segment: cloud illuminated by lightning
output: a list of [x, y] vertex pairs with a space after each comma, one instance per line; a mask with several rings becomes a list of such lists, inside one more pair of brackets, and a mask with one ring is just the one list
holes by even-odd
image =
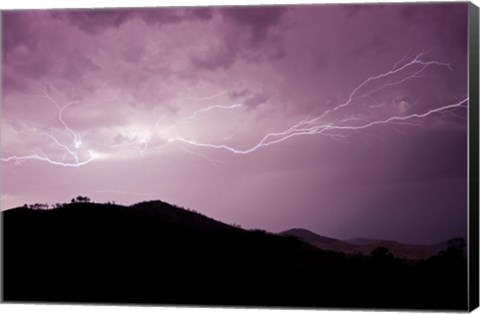
[[[161, 123], [167, 116], [162, 116], [150, 127], [144, 126], [149, 129], [138, 134], [138, 130], [126, 133], [127, 137], [135, 139], [131, 144], [143, 157], [155, 136], [161, 136], [168, 143], [182, 143], [198, 147], [225, 150], [235, 154], [247, 154], [252, 153], [259, 149], [283, 142], [293, 137], [311, 135], [321, 135], [340, 140], [345, 138], [344, 133], [379, 126], [387, 126], [397, 131], [394, 126], [401, 126], [418, 127], [423, 125], [419, 120], [438, 114], [447, 114], [458, 117], [452, 110], [466, 108], [469, 98], [464, 98], [455, 103], [439, 107], [420, 113], [404, 114], [408, 105], [399, 104], [401, 113], [390, 113], [387, 117], [373, 119], [367, 114], [358, 115], [352, 113], [347, 110], [357, 104], [373, 102], [368, 108], [372, 111], [381, 109], [387, 105], [373, 99], [374, 95], [388, 88], [400, 85], [414, 79], [420, 79], [427, 69], [431, 67], [439, 67], [451, 70], [451, 66], [447, 63], [432, 60], [428, 61], [424, 60], [426, 53], [421, 53], [410, 59], [406, 55], [400, 60], [396, 62], [390, 70], [367, 78], [358, 84], [346, 98], [346, 101], [326, 110], [321, 114], [301, 120], [282, 131], [265, 133], [260, 140], [245, 148], [240, 148], [229, 145], [198, 141], [179, 135], [176, 126], [180, 124], [194, 125], [193, 120], [197, 119], [200, 114], [216, 110], [232, 110], [242, 107], [242, 104], [224, 105], [210, 105], [193, 112], [188, 116], [175, 120], [166, 128], [161, 129]], [[40, 152], [35, 152], [25, 155], [2, 157], [0, 161], [7, 162], [12, 161], [18, 163], [30, 160], [36, 160], [46, 162], [56, 166], [73, 167], [79, 167], [85, 165], [102, 156], [113, 156], [107, 152], [94, 152], [84, 147], [81, 134], [73, 130], [65, 120], [63, 114], [68, 108], [81, 102], [72, 100], [63, 105], [53, 98], [48, 91], [44, 90], [40, 95], [32, 95], [36, 97], [43, 97], [56, 106], [57, 112], [57, 119], [64, 128], [63, 132], [71, 138], [71, 143], [66, 144], [61, 141], [50, 132], [46, 134], [56, 146], [64, 153], [64, 157], [61, 161]], [[231, 90], [225, 90], [213, 95], [196, 98], [192, 97], [179, 100], [175, 102], [197, 101], [201, 102], [219, 97]], [[199, 153], [182, 149], [187, 153], [198, 156], [217, 166], [219, 161]], [[79, 157], [86, 154], [80, 154], [80, 149], [84, 152], [88, 152], [88, 157], [83, 159]], [[339, 112], [342, 116], [338, 117]], [[71, 160], [67, 161], [68, 156]]]
[[73, 100], [61, 106], [59, 102], [54, 99], [47, 90], [42, 90], [40, 95], [24, 95], [30, 97], [42, 97], [54, 104], [57, 110], [57, 118], [64, 128], [66, 133], [69, 134], [72, 139], [72, 143], [70, 145], [64, 144], [51, 133], [47, 133], [47, 136], [52, 140], [55, 145], [65, 152], [63, 156], [69, 155], [73, 157], [73, 162], [68, 162], [56, 160], [43, 153], [34, 152], [28, 155], [2, 157], [0, 160], [4, 162], [8, 162], [13, 161], [17, 164], [24, 161], [35, 160], [47, 162], [53, 165], [67, 167], [79, 167], [87, 164], [94, 160], [98, 155], [91, 150], [87, 150], [89, 157], [84, 160], [80, 161], [78, 154], [78, 151], [82, 145], [82, 139], [81, 135], [73, 130], [63, 118], [63, 112], [72, 105], [79, 102]]
[[[307, 118], [297, 123], [284, 131], [280, 132], [267, 133], [259, 142], [247, 148], [237, 148], [224, 144], [203, 143], [182, 137], [175, 137], [168, 140], [170, 142], [179, 142], [188, 144], [199, 147], [203, 147], [226, 150], [236, 154], [249, 154], [261, 148], [282, 142], [293, 137], [305, 135], [323, 135], [331, 137], [342, 136], [333, 132], [336, 131], [349, 131], [360, 130], [379, 125], [403, 125], [418, 126], [419, 124], [408, 120], [425, 118], [434, 114], [459, 108], [465, 108], [469, 98], [465, 98], [456, 103], [436, 108], [420, 114], [413, 114], [401, 116], [393, 116], [383, 119], [370, 121], [365, 118], [359, 118], [354, 116], [341, 120], [341, 123], [329, 122], [324, 122], [325, 118], [331, 113], [354, 104], [357, 98], [365, 98], [385, 88], [401, 84], [411, 79], [418, 78], [428, 67], [435, 66], [447, 67], [451, 71], [451, 66], [447, 63], [435, 61], [427, 61], [421, 60], [427, 53], [420, 53], [414, 57], [411, 61], [406, 62], [404, 57], [394, 65], [392, 69], [386, 72], [373, 76], [369, 77], [356, 86], [350, 94], [345, 102], [325, 111], [321, 114], [313, 118]], [[379, 85], [372, 89], [366, 90], [369, 84], [411, 70], [415, 65], [420, 67], [414, 70], [413, 74], [405, 74], [401, 77]], [[351, 122], [357, 120], [365, 120], [363, 124], [354, 125], [345, 124], [345, 122]], [[364, 93], [358, 96], [363, 89]]]
[[260, 148], [265, 147], [282, 142], [292, 137], [303, 135], [314, 135], [318, 134], [323, 135], [332, 136], [328, 131], [343, 130], [359, 130], [378, 125], [392, 124], [392, 123], [405, 121], [417, 118], [418, 119], [430, 116], [436, 113], [457, 108], [466, 108], [465, 104], [469, 101], [467, 97], [459, 102], [433, 109], [421, 114], [413, 114], [405, 116], [394, 116], [387, 119], [371, 121], [371, 122], [356, 126], [348, 125], [322, 124], [311, 126], [300, 127], [317, 122], [312, 120], [308, 121], [302, 121], [283, 132], [269, 133], [262, 138], [259, 142], [250, 148], [240, 149], [221, 144], [220, 145], [207, 143], [202, 143], [180, 137], [173, 138], [169, 139], [169, 142], [181, 142], [200, 147], [204, 147], [227, 150], [236, 154], [246, 154], [251, 153]]
[[94, 160], [96, 158], [96, 154], [94, 152], [90, 151], [89, 150], [90, 157], [80, 162], [70, 163], [63, 162], [55, 160], [53, 160], [48, 157], [44, 155], [41, 155], [37, 153], [32, 153], [31, 155], [13, 156], [3, 158], [0, 160], [6, 162], [13, 161], [18, 163], [22, 161], [35, 160], [44, 161], [49, 163], [53, 165], [68, 167], [79, 167], [87, 164]]

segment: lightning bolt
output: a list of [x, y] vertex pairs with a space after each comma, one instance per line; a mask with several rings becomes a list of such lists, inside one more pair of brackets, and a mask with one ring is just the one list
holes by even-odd
[[363, 125], [357, 126], [334, 126], [333, 128], [341, 130], [357, 130], [366, 128], [377, 125], [386, 124], [398, 121], [404, 121], [416, 118], [418, 119], [427, 117], [431, 115], [442, 111], [449, 110], [457, 108], [467, 108], [465, 104], [468, 102], [468, 97], [456, 103], [448, 105], [433, 109], [421, 114], [412, 114], [405, 116], [395, 117], [391, 117], [385, 120], [373, 121], [369, 123]]
[[231, 91], [229, 90], [224, 90], [215, 94], [203, 97], [190, 97], [177, 100], [176, 103], [180, 103], [184, 102], [191, 101], [199, 102], [207, 100], [211, 100], [219, 97]]
[[385, 84], [374, 90], [369, 93], [363, 95], [363, 97], [369, 96], [373, 93], [385, 88], [389, 86], [397, 85], [411, 79], [416, 78], [427, 68], [434, 65], [446, 67], [450, 70], [452, 70], [451, 65], [447, 63], [435, 61], [423, 61], [420, 59], [428, 53], [423, 51], [422, 53], [418, 54], [414, 59], [406, 63], [402, 66], [397, 65], [391, 70], [381, 74], [374, 76], [369, 77], [362, 82], [355, 88], [353, 90], [349, 96], [346, 102], [335, 107], [330, 111], [335, 111], [339, 109], [343, 108], [352, 104], [355, 96], [364, 87], [371, 82], [397, 74], [410, 68], [415, 65], [421, 65], [420, 69], [414, 73], [394, 82]]
[[85, 160], [81, 162], [69, 163], [53, 160], [48, 157], [44, 155], [39, 155], [38, 153], [34, 153], [30, 155], [20, 156], [12, 156], [5, 158], [1, 158], [1, 161], [7, 162], [11, 161], [15, 161], [17, 164], [22, 161], [31, 160], [35, 160], [44, 161], [54, 165], [66, 167], [79, 167], [87, 164], [94, 160], [96, 158], [96, 154], [94, 152], [90, 151], [89, 150], [90, 157]]
[[427, 117], [436, 113], [457, 108], [466, 108], [465, 103], [469, 102], [467, 97], [459, 102], [433, 109], [421, 114], [414, 114], [403, 116], [395, 116], [382, 120], [372, 121], [362, 125], [352, 126], [346, 125], [324, 124], [316, 125], [308, 127], [300, 127], [303, 125], [313, 124], [314, 120], [306, 121], [302, 121], [283, 132], [271, 133], [266, 134], [256, 145], [246, 149], [238, 149], [221, 143], [220, 145], [207, 143], [201, 143], [180, 137], [172, 138], [167, 141], [171, 142], [180, 142], [185, 143], [199, 147], [205, 147], [226, 150], [236, 154], [248, 154], [254, 152], [260, 148], [265, 147], [282, 142], [292, 137], [304, 135], [314, 135], [318, 134], [323, 135], [332, 136], [332, 134], [328, 134], [329, 131], [342, 130], [359, 130], [379, 125], [392, 124], [392, 123], [405, 121], [416, 118], [418, 119]]
[[[395, 114], [379, 119], [372, 119], [366, 114], [359, 115], [351, 114], [346, 110], [357, 104], [374, 102], [368, 106], [369, 110], [385, 107], [388, 105], [375, 100], [374, 95], [386, 89], [403, 84], [411, 80], [422, 78], [423, 74], [431, 67], [439, 67], [452, 70], [450, 64], [433, 60], [425, 60], [426, 52], [422, 52], [409, 59], [406, 54], [388, 70], [382, 73], [368, 77], [355, 86], [343, 102], [314, 116], [310, 115], [281, 131], [266, 133], [256, 142], [247, 147], [240, 148], [229, 145], [197, 141], [192, 139], [176, 135], [172, 130], [177, 124], [186, 122], [196, 119], [200, 115], [213, 110], [232, 110], [242, 107], [242, 104], [226, 105], [211, 105], [195, 111], [188, 116], [175, 121], [165, 129], [160, 130], [161, 123], [167, 116], [159, 117], [153, 127], [147, 132], [141, 135], [135, 134], [136, 139], [135, 147], [143, 157], [150, 144], [153, 136], [160, 134], [170, 143], [188, 144], [192, 146], [223, 150], [236, 154], [249, 154], [266, 147], [286, 141], [291, 138], [300, 136], [315, 135], [326, 136], [334, 140], [343, 140], [349, 132], [361, 130], [378, 126], [387, 126], [398, 132], [393, 126], [410, 126], [417, 127], [424, 126], [418, 121], [434, 115], [450, 115], [456, 118], [462, 118], [452, 111], [461, 108], [467, 108], [468, 98], [464, 98], [455, 103], [431, 109], [422, 113], [416, 113], [401, 115]], [[37, 97], [43, 97], [55, 106], [59, 123], [63, 126], [63, 132], [71, 138], [71, 143], [65, 144], [51, 133], [46, 133], [49, 138], [64, 154], [63, 160], [59, 161], [40, 152], [34, 152], [29, 155], [2, 157], [0, 161], [20, 163], [24, 161], [33, 160], [47, 162], [53, 165], [68, 167], [79, 167], [87, 164], [100, 157], [98, 153], [85, 149], [81, 134], [73, 130], [64, 118], [64, 113], [69, 107], [81, 102], [73, 99], [73, 90], [71, 100], [62, 105], [45, 89], [40, 95], [33, 95]], [[216, 94], [199, 98], [186, 98], [175, 102], [210, 100], [222, 96], [231, 90], [225, 90]], [[202, 154], [184, 149], [185, 152], [201, 157], [215, 165], [220, 162]], [[79, 154], [80, 149], [89, 153], [89, 157], [82, 159]], [[174, 133], [175, 136], [170, 136], [166, 133]], [[67, 163], [66, 156], [71, 158]]]
[[405, 61], [406, 55], [394, 65], [392, 69], [384, 73], [369, 77], [355, 87], [348, 97], [346, 102], [342, 103], [331, 109], [326, 110], [324, 113], [310, 121], [305, 121], [308, 123], [312, 123], [323, 118], [330, 113], [351, 105], [354, 103], [355, 96], [370, 83], [398, 74], [411, 68], [416, 65], [420, 65], [420, 69], [409, 75], [401, 79], [381, 85], [375, 89], [369, 91], [362, 95], [360, 98], [368, 97], [388, 87], [398, 85], [415, 78], [419, 78], [421, 73], [422, 73], [429, 67], [434, 65], [439, 66], [446, 67], [451, 70], [451, 65], [447, 63], [435, 61], [422, 61], [421, 58], [427, 54], [427, 52], [423, 52], [416, 55], [414, 59], [401, 66], [399, 65]]
[[[89, 157], [82, 161], [79, 160], [78, 153], [76, 152], [82, 145], [82, 139], [81, 135], [73, 130], [63, 118], [63, 112], [70, 106], [80, 102], [73, 100], [61, 106], [50, 94], [47, 90], [42, 90], [40, 95], [24, 95], [30, 97], [42, 97], [53, 103], [57, 110], [57, 118], [64, 128], [66, 133], [70, 135], [72, 139], [71, 145], [64, 144], [52, 134], [46, 134], [53, 142], [57, 146], [65, 152], [64, 156], [69, 155], [73, 157], [74, 162], [69, 162], [59, 161], [51, 158], [42, 153], [33, 152], [32, 154], [28, 155], [4, 157], [0, 158], [1, 161], [6, 162], [14, 161], [17, 165], [24, 161], [31, 160], [36, 160], [46, 162], [53, 165], [67, 167], [79, 167], [87, 164], [94, 160], [97, 156], [97, 154], [90, 150], [88, 150]], [[73, 96], [73, 89], [72, 91], [72, 98]]]
[[66, 152], [64, 156], [64, 160], [67, 154], [72, 156], [74, 158], [75, 162], [75, 163], [79, 163], [79, 161], [78, 154], [72, 150], [67, 146], [61, 143], [60, 142], [60, 141], [51, 134], [47, 134], [47, 136], [53, 140], [55, 144], [64, 149]]
[[[343, 138], [342, 134], [334, 134], [333, 131], [347, 131], [360, 130], [379, 125], [402, 125], [419, 126], [420, 124], [410, 121], [413, 119], [422, 119], [437, 113], [441, 113], [458, 108], [465, 108], [469, 98], [465, 98], [456, 103], [436, 108], [420, 114], [417, 113], [403, 116], [394, 116], [387, 118], [378, 120], [370, 121], [364, 117], [351, 117], [344, 119], [339, 122], [321, 123], [330, 113], [353, 105], [359, 98], [364, 99], [388, 87], [398, 85], [415, 78], [419, 78], [422, 73], [429, 67], [434, 66], [446, 67], [447, 69], [452, 70], [450, 64], [437, 61], [425, 61], [422, 59], [427, 53], [423, 52], [418, 54], [411, 60], [406, 62], [406, 55], [395, 64], [389, 71], [373, 76], [369, 77], [356, 86], [349, 95], [346, 101], [330, 109], [325, 110], [323, 113], [313, 118], [308, 117], [300, 121], [284, 131], [268, 133], [255, 144], [247, 148], [237, 148], [224, 144], [204, 143], [182, 137], [175, 137], [168, 139], [168, 142], [178, 142], [200, 147], [225, 150], [235, 154], [249, 154], [261, 148], [282, 142], [292, 137], [310, 135], [320, 135]], [[369, 90], [366, 89], [371, 84], [396, 75], [403, 74], [403, 76], [382, 84]], [[359, 120], [365, 123], [356, 125], [344, 123]], [[411, 74], [405, 74], [408, 70], [413, 71]], [[376, 104], [377, 107], [383, 106]], [[414, 66], [420, 67], [415, 69]]]
[[149, 145], [151, 139], [153, 135], [153, 134], [149, 132], [146, 134], [141, 138], [140, 138], [139, 142], [141, 146], [139, 146], [135, 147], [139, 150], [141, 155], [144, 156], [145, 152], [147, 149]]
[[50, 101], [56, 106], [58, 113], [58, 119], [65, 129], [73, 138], [73, 143], [74, 147], [78, 149], [81, 146], [82, 142], [80, 134], [77, 133], [72, 130], [68, 125], [63, 118], [63, 111], [73, 104], [78, 103], [78, 101], [71, 101], [62, 106], [59, 105], [58, 102], [53, 99], [47, 91], [43, 91], [43, 93], [44, 97]]
[[242, 107], [242, 104], [236, 104], [228, 106], [222, 105], [214, 105], [206, 107], [194, 112], [192, 115], [182, 120], [184, 120], [184, 121], [188, 120], [192, 120], [196, 118], [198, 114], [216, 109], [233, 109]]
[[[194, 112], [189, 116], [176, 121], [167, 127], [162, 129], [161, 122], [167, 118], [167, 116], [163, 115], [158, 118], [155, 123], [154, 132], [148, 132], [137, 140], [138, 146], [135, 147], [140, 153], [144, 158], [145, 153], [148, 148], [150, 142], [155, 133], [161, 134], [165, 134], [169, 132], [179, 124], [183, 122], [188, 121], [195, 120], [198, 115], [209, 111], [221, 109], [222, 110], [229, 110], [239, 108], [243, 106], [242, 104], [235, 104], [231, 105], [213, 105], [205, 107]], [[200, 101], [212, 99], [220, 96], [231, 90], [226, 90], [211, 96], [207, 96], [202, 98], [189, 98], [187, 99]], [[204, 155], [186, 150], [186, 152], [203, 158], [215, 165], [220, 162], [218, 160], [214, 160]]]

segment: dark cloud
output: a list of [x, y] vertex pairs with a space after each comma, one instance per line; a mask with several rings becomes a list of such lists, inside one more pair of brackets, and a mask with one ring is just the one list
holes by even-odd
[[92, 59], [84, 56], [79, 56], [75, 58], [70, 58], [66, 60], [63, 70], [63, 76], [72, 82], [76, 82], [86, 73], [90, 73], [95, 72], [101, 70], [101, 67], [95, 63]]
[[[468, 7], [463, 3], [446, 3], [435, 6], [426, 4], [406, 5], [401, 9], [401, 15], [404, 19], [406, 23], [423, 26], [426, 29], [435, 30], [437, 40], [444, 42], [449, 45], [466, 53], [468, 46], [464, 44], [467, 40], [468, 30], [467, 32], [468, 22]], [[458, 23], [463, 20], [465, 23]]]
[[243, 90], [235, 91], [230, 91], [229, 93], [229, 97], [232, 101], [236, 102], [240, 102], [246, 106], [252, 108], [256, 107], [265, 103], [268, 101], [269, 97], [267, 94], [258, 92], [253, 92], [249, 89], [241, 89]]
[[[192, 64], [197, 68], [210, 70], [227, 69], [238, 59], [242, 59], [248, 62], [258, 63], [280, 59], [285, 57], [286, 53], [282, 46], [281, 36], [277, 36], [271, 35], [270, 30], [280, 23], [282, 17], [288, 9], [284, 7], [236, 7], [232, 8], [223, 8], [218, 10], [224, 19], [223, 31], [220, 37], [221, 41], [220, 45], [216, 42], [209, 43], [209, 49], [201, 55], [196, 56], [192, 58]], [[211, 17], [211, 11], [201, 12], [203, 11], [188, 10], [189, 15], [207, 17]]]
[[192, 58], [193, 65], [197, 68], [211, 70], [223, 69], [227, 69], [235, 62], [239, 50], [237, 46], [233, 41], [226, 37], [221, 45], [211, 45], [207, 52], [202, 55], [196, 56]]
[[134, 15], [138, 16], [140, 18], [150, 25], [157, 25], [169, 23], [179, 23], [183, 21], [190, 20], [210, 20], [213, 14], [211, 9], [207, 8], [198, 8], [178, 9], [166, 8], [152, 9], [145, 8], [147, 9], [139, 9], [134, 11]]
[[372, 53], [374, 55], [383, 54], [388, 52], [392, 48], [388, 40], [389, 39], [387, 36], [375, 35], [374, 37], [365, 42], [360, 43], [356, 46], [350, 51], [350, 55], [354, 57], [362, 57], [366, 54]]
[[361, 4], [353, 5], [354, 4], [346, 6], [345, 7], [345, 15], [346, 13], [347, 17], [352, 18], [354, 17], [361, 12], [366, 8], [365, 4]]
[[190, 16], [195, 19], [206, 20], [208, 20], [212, 18], [213, 14], [213, 10], [209, 8], [192, 8], [187, 11], [188, 13], [189, 11]]
[[7, 58], [10, 52], [15, 48], [21, 45], [24, 45], [28, 47], [32, 47], [35, 46], [35, 39], [32, 35], [32, 18], [34, 18], [34, 15], [28, 12], [6, 12], [2, 14], [2, 30], [3, 34], [2, 43], [4, 57]]
[[259, 93], [255, 93], [257, 94], [254, 94], [250, 97], [246, 99], [244, 103], [249, 107], [256, 107], [267, 102], [269, 98], [266, 94]]
[[94, 34], [106, 28], [113, 27], [117, 28], [126, 21], [133, 15], [133, 11], [128, 10], [110, 9], [91, 9], [87, 10], [76, 10], [56, 12], [51, 13], [57, 18], [66, 20], [79, 28], [85, 32], [90, 34]]
[[223, 17], [228, 20], [239, 26], [248, 28], [250, 32], [250, 40], [254, 43], [259, 43], [266, 39], [269, 29], [270, 29], [279, 23], [283, 15], [287, 12], [287, 8], [283, 7], [273, 7], [263, 6], [261, 7], [245, 7], [225, 8], [221, 10]]
[[238, 91], [234, 90], [230, 91], [229, 94], [230, 99], [236, 101], [244, 97], [251, 95], [251, 91], [248, 89], [243, 89]]
[[132, 18], [139, 18], [149, 25], [157, 25], [173, 23], [179, 23], [186, 20], [209, 20], [212, 16], [212, 10], [208, 8], [174, 9], [170, 8], [143, 8], [141, 9], [110, 9], [74, 10], [62, 12], [55, 12], [54, 15], [60, 19], [64, 19], [89, 34], [94, 34], [108, 28], [118, 28], [127, 21]]

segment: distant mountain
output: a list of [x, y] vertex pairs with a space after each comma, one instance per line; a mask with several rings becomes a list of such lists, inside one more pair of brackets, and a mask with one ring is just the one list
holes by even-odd
[[[448, 241], [443, 241], [445, 242], [441, 242], [429, 245], [421, 245], [403, 244], [403, 245], [411, 247], [423, 248], [430, 252], [434, 254], [436, 254], [441, 251], [446, 249], [448, 245]], [[383, 243], [393, 242], [395, 243], [395, 241], [394, 241], [379, 239], [359, 238], [355, 238], [355, 239], [344, 240], [346, 242], [358, 245], [380, 245]]]
[[447, 245], [447, 242], [445, 242], [433, 245], [414, 245], [406, 244], [395, 241], [376, 239], [368, 239], [362, 238], [345, 241], [322, 236], [305, 229], [299, 228], [295, 228], [281, 232], [280, 235], [290, 235], [298, 238], [321, 249], [352, 254], [360, 254], [369, 255], [376, 247], [385, 247], [396, 257], [415, 260], [427, 258], [439, 253], [442, 250], [446, 249]]
[[278, 235], [259, 230], [249, 231], [213, 219], [199, 213], [160, 201], [150, 201], [128, 206], [80, 202], [63, 205], [53, 210], [36, 210], [23, 207], [7, 210], [1, 213], [3, 225], [3, 300], [11, 302], [46, 302], [136, 304], [163, 304], [241, 306], [357, 308], [440, 309], [466, 310], [466, 259], [455, 246], [427, 260], [407, 262], [380, 251], [373, 255], [347, 255], [339, 252], [352, 252], [362, 246], [335, 239], [320, 236], [303, 229], [294, 229]]
[[287, 235], [294, 236], [305, 242], [313, 245], [324, 250], [336, 251], [346, 253], [369, 253], [361, 250], [361, 248], [356, 245], [347, 242], [332, 238], [322, 236], [312, 232], [306, 229], [298, 228], [294, 228], [281, 232], [280, 235]]
[[381, 242], [386, 240], [378, 239], [360, 238], [354, 238], [356, 239], [352, 239], [344, 240], [344, 241], [352, 244], [361, 245], [366, 245]]

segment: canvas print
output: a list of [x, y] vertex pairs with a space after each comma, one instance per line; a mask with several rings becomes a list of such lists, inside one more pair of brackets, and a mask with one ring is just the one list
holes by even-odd
[[233, 6], [2, 11], [1, 201], [3, 246], [3, 300], [10, 302], [232, 306], [265, 307], [463, 310], [468, 308], [469, 109], [469, 3], [449, 3]]

